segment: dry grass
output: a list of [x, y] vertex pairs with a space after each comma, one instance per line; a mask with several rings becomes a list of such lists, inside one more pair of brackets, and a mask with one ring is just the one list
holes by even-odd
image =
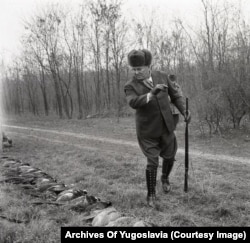
[[[8, 131], [14, 142], [14, 147], [5, 150], [3, 155], [19, 159], [43, 170], [58, 180], [69, 184], [73, 184], [82, 189], [86, 189], [89, 193], [106, 200], [110, 200], [118, 211], [129, 216], [134, 216], [161, 226], [250, 226], [250, 195], [249, 191], [250, 179], [250, 164], [236, 163], [203, 157], [190, 158], [191, 165], [189, 172], [189, 193], [183, 193], [184, 167], [183, 169], [184, 159], [182, 154], [178, 154], [171, 178], [173, 189], [168, 195], [162, 193], [159, 180], [161, 167], [159, 168], [157, 190], [159, 205], [158, 210], [148, 209], [145, 202], [146, 191], [145, 176], [145, 159], [137, 147], [106, 143], [87, 140], [63, 135], [13, 129]], [[61, 226], [83, 226], [87, 223], [81, 220], [81, 215], [49, 205], [43, 206], [35, 206], [31, 204], [33, 198], [25, 194], [17, 185], [0, 184], [0, 214], [25, 222], [23, 223], [12, 223], [0, 218], [0, 242], [59, 242]], [[104, 137], [129, 140], [135, 142], [133, 117], [122, 120], [118, 125], [113, 119], [94, 119], [83, 121], [75, 120], [71, 121], [47, 120], [44, 124], [43, 120], [29, 120], [9, 121], [9, 124], [24, 126], [40, 127], [62, 131], [82, 133]], [[226, 139], [227, 143], [222, 143], [222, 138], [201, 139], [192, 134], [190, 146], [208, 153], [221, 153], [229, 155], [237, 150], [242, 137], [235, 137], [230, 140]], [[241, 156], [247, 156], [249, 152], [247, 145], [242, 142], [241, 151]], [[180, 141], [183, 135], [181, 124], [177, 132]], [[213, 143], [213, 147], [207, 146]], [[179, 141], [180, 146], [184, 143]]]

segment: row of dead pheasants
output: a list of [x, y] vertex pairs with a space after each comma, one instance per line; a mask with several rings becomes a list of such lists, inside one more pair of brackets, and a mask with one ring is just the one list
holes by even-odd
[[48, 174], [41, 170], [33, 167], [27, 163], [23, 163], [22, 161], [7, 157], [2, 157], [0, 160], [0, 165], [3, 169], [3, 177], [0, 183], [8, 183], [17, 184], [23, 188], [26, 193], [39, 199], [36, 204], [46, 203], [64, 207], [71, 210], [84, 214], [83, 220], [90, 223], [93, 226], [152, 226], [151, 224], [132, 216], [127, 216], [117, 211], [112, 205], [110, 201], [101, 200], [100, 198], [88, 194], [86, 190], [75, 188], [74, 185], [68, 186], [61, 182], [59, 182]]

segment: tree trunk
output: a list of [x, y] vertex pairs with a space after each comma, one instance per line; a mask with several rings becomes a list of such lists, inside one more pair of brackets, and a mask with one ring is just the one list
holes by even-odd
[[44, 107], [46, 117], [47, 116], [49, 115], [49, 108], [47, 94], [46, 86], [45, 81], [44, 69], [42, 66], [42, 75], [40, 85], [41, 90], [42, 94]]

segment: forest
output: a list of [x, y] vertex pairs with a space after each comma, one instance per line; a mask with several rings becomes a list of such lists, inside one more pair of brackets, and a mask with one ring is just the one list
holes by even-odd
[[3, 97], [2, 98], [3, 109], [6, 114], [22, 115], [28, 113], [38, 116], [56, 116], [63, 119], [99, 117], [114, 116], [118, 118], [131, 115], [133, 111], [127, 106], [123, 88], [131, 76], [127, 60], [127, 53], [133, 49], [149, 49], [153, 55], [153, 69], [175, 74], [185, 96], [189, 98], [193, 120], [197, 122], [201, 133], [219, 133], [229, 128], [238, 129], [249, 125], [250, 97], [250, 26], [236, 2], [200, 0], [200, 13], [202, 17], [198, 19], [196, 25], [191, 26], [179, 17], [172, 18], [164, 24], [160, 24], [162, 16], [152, 9], [143, 9], [142, 18], [129, 16], [123, 12], [124, 1], [110, 0], [100, 0], [96, 1], [82, 1], [76, 12], [57, 4], [50, 4], [34, 13], [32, 17], [26, 18], [23, 22], [25, 30], [22, 37], [21, 55], [14, 58], [12, 64], [1, 63]]

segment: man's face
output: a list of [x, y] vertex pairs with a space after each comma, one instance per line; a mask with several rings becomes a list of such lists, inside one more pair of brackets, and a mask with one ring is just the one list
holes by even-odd
[[131, 69], [134, 77], [135, 78], [138, 80], [142, 80], [150, 77], [150, 67], [148, 66], [140, 66], [136, 67], [132, 67]]

